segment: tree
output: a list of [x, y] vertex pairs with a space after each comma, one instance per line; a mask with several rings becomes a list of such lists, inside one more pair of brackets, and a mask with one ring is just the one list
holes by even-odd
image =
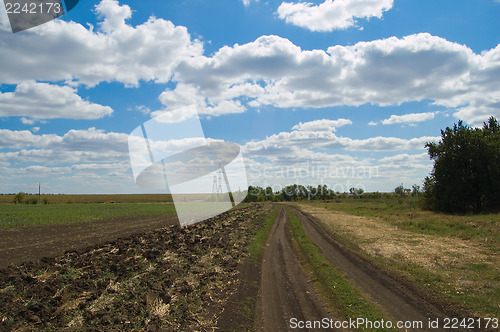
[[465, 125], [460, 121], [451, 128], [449, 127], [441, 131], [441, 139], [438, 143], [430, 142], [426, 144], [430, 158], [434, 160], [434, 166], [430, 176], [424, 179], [424, 198], [427, 207], [444, 212], [460, 212], [473, 211], [478, 212], [500, 206], [500, 125], [493, 116], [486, 122], [482, 128], [472, 128]]
[[419, 185], [414, 184], [412, 187], [412, 196], [416, 196], [420, 195], [421, 191], [421, 189]]
[[397, 187], [396, 187], [394, 191], [397, 195], [404, 196], [405, 196], [406, 192], [404, 187], [405, 186], [401, 185]]
[[350, 194], [355, 198], [361, 198], [362, 194], [363, 196], [364, 190], [361, 188], [354, 188], [354, 187], [349, 189]]

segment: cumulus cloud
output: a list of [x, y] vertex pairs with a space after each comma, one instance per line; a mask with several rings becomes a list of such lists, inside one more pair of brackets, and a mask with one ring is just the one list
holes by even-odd
[[177, 87], [165, 91], [160, 98], [167, 107], [192, 102], [204, 107], [230, 100], [237, 104], [227, 112], [243, 111], [250, 107], [257, 108], [268, 105], [281, 108], [317, 108], [346, 105], [357, 106], [369, 103], [382, 106], [399, 105], [406, 102], [428, 100], [434, 104], [456, 109], [456, 115], [469, 122], [485, 121], [489, 115], [500, 115], [499, 100], [500, 47], [477, 55], [468, 47], [425, 33], [399, 38], [394, 37], [346, 46], [337, 45], [324, 50], [302, 50], [287, 39], [276, 36], [263, 36], [248, 44], [223, 47], [211, 57], [200, 56], [186, 59], [176, 68], [174, 77]]
[[[273, 135], [261, 140], [248, 142], [241, 148], [246, 157], [246, 162], [249, 172], [248, 177], [251, 185], [270, 186], [275, 190], [280, 190], [283, 186], [293, 183], [308, 185], [327, 184], [329, 188], [342, 192], [348, 191], [352, 187], [374, 190], [390, 191], [401, 182], [419, 184], [432, 168], [432, 162], [424, 151], [425, 142], [440, 140], [440, 137], [417, 137], [409, 139], [403, 139], [395, 137], [375, 137], [364, 139], [355, 139], [348, 137], [340, 137], [331, 131], [317, 131], [293, 130]], [[370, 157], [360, 151], [370, 151]]]
[[0, 167], [0, 181], [4, 192], [31, 191], [29, 184], [41, 181], [45, 192], [74, 192], [78, 193], [115, 192], [133, 192], [137, 190], [131, 173], [127, 141], [128, 135], [120, 133], [107, 132], [93, 128], [85, 130], [71, 130], [61, 136], [53, 134], [37, 135], [27, 131], [0, 130], [0, 160], [5, 161]]
[[406, 165], [424, 162], [428, 161], [430, 159], [428, 154], [426, 153], [419, 153], [421, 154], [416, 154], [412, 155], [408, 154], [400, 154], [381, 158], [379, 161], [381, 163], [386, 163], [392, 165]]
[[427, 113], [412, 113], [399, 116], [400, 115], [391, 115], [390, 118], [382, 120], [381, 123], [385, 125], [397, 124], [406, 123], [410, 123], [422, 122], [434, 119], [435, 115], [435, 112], [431, 112]]
[[245, 161], [249, 169], [248, 177], [251, 185], [258, 185], [264, 187], [271, 186], [275, 190], [279, 190], [284, 186], [294, 183], [308, 185], [326, 184], [331, 189], [342, 192], [346, 192], [353, 187], [362, 188], [369, 191], [379, 190], [390, 191], [402, 181], [406, 183], [421, 183], [422, 179], [429, 173], [432, 167], [432, 163], [425, 153], [411, 154], [398, 154], [391, 156], [379, 158], [375, 157], [365, 158], [355, 154], [353, 155], [344, 152], [340, 154], [325, 150], [317, 152], [307, 148], [301, 147], [286, 146], [281, 149], [282, 154], [272, 155], [264, 155], [264, 158], [258, 158], [259, 154], [253, 155]]
[[44, 83], [38, 83], [31, 81], [27, 81], [17, 85], [14, 92], [0, 93], [0, 116], [18, 116], [29, 117], [20, 119], [25, 124], [33, 124], [35, 119], [69, 118], [70, 119], [97, 119], [112, 114], [113, 110], [109, 107], [89, 102], [77, 95], [75, 89], [67, 86], [61, 86]]
[[279, 18], [284, 20], [288, 23], [314, 31], [328, 31], [345, 29], [356, 25], [356, 18], [368, 19], [374, 17], [381, 18], [383, 13], [393, 7], [393, 0], [327, 0], [318, 5], [306, 2], [300, 2], [296, 3], [284, 2], [280, 5], [277, 11]]
[[196, 116], [198, 114], [195, 107], [184, 107], [173, 110], [164, 110], [156, 111], [151, 113], [152, 118], [162, 117], [160, 122], [167, 123], [179, 123]]
[[[92, 128], [84, 130], [70, 130], [62, 136], [54, 134], [49, 134], [37, 135], [27, 130], [21, 131], [17, 131], [5, 129], [0, 129], [0, 149], [21, 149], [25, 151], [42, 151], [40, 150], [28, 150], [28, 148], [47, 149], [57, 152], [69, 151], [73, 152], [77, 151], [84, 152], [101, 153], [124, 156], [128, 151], [128, 134], [109, 132], [111, 133], [107, 133], [103, 130]], [[51, 161], [47, 158], [45, 161]]]
[[343, 126], [352, 124], [352, 121], [345, 119], [331, 120], [325, 119], [321, 119], [303, 123], [301, 122], [293, 127], [292, 128], [293, 130], [308, 131], [334, 131], [338, 128]]
[[[175, 85], [162, 93], [160, 100], [164, 106], [163, 112], [194, 104], [202, 114], [218, 115], [244, 112], [250, 108], [269, 106], [281, 108], [318, 108], [344, 105], [357, 106], [368, 103], [384, 106], [424, 100], [455, 110], [455, 115], [472, 124], [480, 124], [491, 115], [500, 116], [500, 99], [498, 91], [500, 72], [500, 46], [477, 55], [465, 46], [425, 33], [398, 38], [394, 37], [347, 46], [337, 45], [324, 50], [303, 50], [285, 38], [274, 36], [263, 36], [250, 43], [223, 47], [212, 56], [204, 56], [202, 43], [192, 39], [185, 27], [177, 27], [168, 21], [152, 17], [145, 23], [135, 26], [127, 24], [132, 12], [127, 5], [120, 5], [114, 0], [104, 0], [95, 7], [101, 22], [96, 29], [84, 27], [76, 23], [56, 20], [17, 35], [0, 30], [0, 37], [9, 47], [0, 47], [0, 58], [17, 60], [0, 62], [0, 82], [15, 84], [25, 81], [66, 81], [70, 84], [84, 84], [91, 86], [104, 81], [115, 81], [134, 86], [141, 81], [167, 82], [172, 79]], [[331, 3], [359, 11], [361, 2], [336, 1]], [[384, 3], [387, 8], [392, 2], [371, 2], [366, 7], [376, 7], [375, 3]], [[99, 105], [92, 104], [86, 110], [96, 109]], [[38, 61], [33, 61], [32, 56], [36, 52]]]
[[60, 136], [53, 134], [36, 135], [31, 132], [27, 130], [19, 131], [14, 131], [6, 129], [0, 129], [0, 149], [4, 148], [15, 149], [23, 148], [28, 147], [45, 147], [51, 144], [59, 143], [63, 140]]
[[[74, 84], [84, 84], [92, 86], [104, 81], [115, 81], [130, 85], [137, 85], [140, 80], [160, 82], [167, 82], [171, 77], [173, 68], [184, 58], [201, 55], [204, 48], [199, 41], [193, 41], [185, 27], [178, 27], [166, 20], [150, 17], [148, 21], [134, 27], [126, 23], [132, 12], [129, 6], [120, 4], [115, 0], [102, 0], [95, 8], [100, 21], [96, 32], [92, 27], [86, 28], [77, 23], [55, 20], [31, 29], [21, 34], [13, 34], [9, 31], [0, 30], [0, 39], [5, 47], [0, 47], [0, 82], [14, 84], [27, 80], [46, 81], [68, 81]], [[37, 61], [33, 61], [34, 56]]]
[[283, 156], [288, 156], [295, 159], [299, 154], [293, 152], [294, 150], [302, 148], [312, 150], [317, 149], [334, 150], [357, 151], [390, 151], [413, 150], [423, 150], [426, 143], [432, 141], [438, 141], [440, 137], [430, 137], [426, 136], [409, 139], [405, 139], [393, 137], [385, 137], [381, 136], [364, 139], [354, 139], [347, 137], [337, 136], [333, 131], [317, 131], [295, 130], [290, 132], [282, 132], [269, 136], [262, 140], [248, 142], [242, 148], [244, 152], [250, 156], [259, 156], [271, 159]]

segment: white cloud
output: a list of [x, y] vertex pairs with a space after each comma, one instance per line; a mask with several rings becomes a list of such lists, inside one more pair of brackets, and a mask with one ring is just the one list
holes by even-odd
[[160, 96], [159, 99], [165, 107], [165, 109], [153, 112], [151, 116], [156, 116], [160, 114], [171, 114], [172, 118], [177, 122], [185, 120], [187, 115], [181, 113], [178, 109], [188, 106], [194, 105], [199, 114], [206, 114], [216, 116], [226, 114], [246, 112], [247, 108], [241, 104], [240, 100], [232, 100], [231, 96], [238, 97], [242, 95], [247, 95], [253, 87], [245, 87], [245, 85], [230, 88], [219, 98], [211, 99], [203, 97], [195, 87], [181, 83], [173, 90], [166, 89]]
[[193, 117], [197, 116], [197, 109], [194, 107], [188, 107], [189, 105], [185, 106], [187, 107], [183, 107], [173, 110], [166, 110], [156, 111], [151, 113], [152, 118], [158, 118], [160, 122], [165, 123], [177, 123], [182, 122]]
[[61, 86], [44, 83], [36, 83], [32, 81], [29, 81], [18, 84], [14, 92], [0, 93], [0, 116], [18, 116], [29, 117], [20, 119], [25, 124], [34, 124], [34, 119], [68, 118], [71, 119], [97, 119], [112, 114], [113, 110], [109, 107], [89, 102], [78, 96], [73, 88], [66, 86]]
[[[20, 34], [14, 34], [9, 31], [0, 30], [0, 39], [5, 47], [0, 47], [0, 82], [14, 84], [27, 80], [44, 81], [69, 81], [93, 86], [104, 81], [117, 81], [129, 85], [137, 85], [140, 80], [160, 82], [166, 82], [171, 78], [173, 68], [184, 58], [201, 55], [204, 49], [199, 41], [192, 41], [185, 27], [177, 27], [168, 21], [152, 17], [146, 22], [134, 27], [126, 23], [126, 19], [131, 16], [131, 9], [126, 5], [120, 5], [114, 0], [103, 0], [96, 7], [96, 12], [101, 20], [97, 31], [73, 22], [66, 22], [62, 20], [55, 20], [28, 30]], [[34, 56], [37, 61], [33, 61]]]
[[141, 112], [143, 114], [150, 114], [151, 112], [150, 108], [144, 105], [139, 105], [134, 108], [135, 110]]
[[351, 46], [332, 46], [326, 51], [320, 50], [304, 51], [286, 39], [275, 36], [263, 36], [248, 44], [223, 47], [211, 57], [186, 58], [175, 70], [174, 80], [177, 84], [176, 88], [165, 91], [160, 98], [167, 107], [188, 103], [200, 105], [204, 107], [229, 100], [241, 102], [241, 111], [249, 107], [257, 108], [268, 105], [280, 108], [316, 108], [346, 105], [357, 106], [369, 103], [382, 106], [399, 105], [406, 102], [428, 100], [437, 105], [457, 109], [456, 115], [469, 122], [485, 121], [489, 115], [499, 114], [500, 46], [479, 56], [466, 47], [426, 33], [400, 38], [391, 38], [358, 43]]
[[[368, 103], [385, 106], [425, 100], [456, 110], [455, 115], [473, 124], [479, 124], [491, 115], [500, 116], [499, 78], [500, 74], [500, 46], [477, 55], [466, 47], [426, 33], [357, 43], [351, 46], [334, 46], [324, 50], [304, 51], [286, 39], [275, 36], [263, 36], [250, 43], [223, 47], [211, 57], [204, 56], [202, 43], [192, 39], [185, 27], [177, 27], [168, 21], [152, 17], [145, 23], [135, 26], [126, 23], [132, 14], [131, 9], [112, 0], [104, 0], [96, 6], [96, 12], [101, 20], [96, 31], [76, 23], [56, 20], [16, 35], [0, 30], [0, 38], [8, 46], [0, 49], [0, 75], [0, 82], [14, 84], [25, 81], [67, 81], [71, 84], [85, 84], [91, 86], [104, 81], [116, 81], [135, 86], [140, 81], [168, 82], [173, 77], [175, 88], [166, 90], [159, 99], [168, 111], [187, 105], [195, 104], [201, 113], [216, 115], [241, 112], [267, 105], [280, 108], [317, 108], [343, 105], [356, 106]], [[324, 6], [342, 6], [346, 12], [367, 16], [384, 11], [380, 8], [390, 8], [392, 1], [338, 1], [324, 2]], [[33, 54], [37, 54], [37, 61], [33, 61]]]
[[125, 155], [128, 151], [128, 134], [110, 132], [110, 134], [95, 128], [90, 128], [86, 130], [76, 130], [72, 129], [62, 136], [54, 134], [49, 134], [37, 135], [27, 130], [21, 131], [16, 131], [5, 129], [0, 129], [0, 149], [21, 149], [25, 151], [42, 151], [40, 150], [25, 150], [29, 148], [41, 148], [63, 153], [65, 151], [77, 152], [76, 151], [87, 153], [88, 152], [96, 153], [115, 154]]
[[399, 116], [397, 115], [391, 115], [389, 119], [385, 119], [381, 121], [382, 124], [387, 125], [395, 124], [408, 123], [412, 124], [418, 122], [422, 122], [434, 119], [435, 115], [434, 111], [429, 113], [412, 113]]
[[0, 149], [5, 148], [16, 149], [28, 147], [45, 147], [55, 143], [59, 143], [63, 140], [61, 137], [54, 134], [35, 135], [31, 132], [27, 130], [21, 131], [14, 131], [6, 129], [0, 129]]
[[246, 163], [249, 169], [248, 178], [251, 185], [258, 185], [264, 187], [271, 186], [275, 190], [280, 190], [284, 186], [294, 183], [306, 185], [326, 184], [331, 189], [341, 192], [347, 192], [351, 187], [362, 188], [368, 191], [391, 191], [402, 182], [406, 184], [414, 183], [421, 184], [423, 178], [428, 175], [432, 167], [432, 163], [424, 153], [414, 155], [406, 154], [380, 158], [365, 158], [343, 154], [332, 154], [325, 152], [316, 152], [303, 148], [296, 148], [289, 150], [295, 154], [284, 154], [274, 159], [247, 158]]
[[291, 151], [296, 148], [319, 149], [355, 151], [387, 151], [418, 150], [423, 149], [427, 142], [439, 140], [439, 137], [430, 137], [426, 136], [409, 139], [404, 139], [393, 137], [383, 137], [381, 136], [364, 139], [354, 139], [347, 137], [340, 137], [330, 131], [290, 131], [272, 135], [263, 140], [247, 142], [242, 148], [244, 152], [250, 156], [263, 156], [271, 159], [281, 155], [285, 155], [295, 159], [296, 155], [290, 155]]
[[414, 155], [406, 154], [400, 154], [387, 157], [384, 157], [379, 160], [379, 162], [394, 165], [410, 164], [429, 161], [428, 160], [430, 159], [428, 154], [426, 153], [423, 153]]
[[[340, 137], [331, 131], [304, 131], [294, 130], [290, 132], [283, 132], [268, 137], [262, 140], [248, 142], [242, 148], [249, 171], [248, 177], [251, 185], [272, 186], [275, 190], [279, 190], [284, 186], [292, 183], [317, 185], [326, 184], [335, 191], [345, 192], [353, 187], [371, 190], [392, 191], [395, 186], [402, 182], [419, 184], [431, 169], [432, 163], [425, 152], [423, 152], [425, 143], [439, 140], [439, 137], [418, 137], [410, 139], [404, 139], [393, 137], [373, 137], [365, 139], [355, 139], [348, 137]], [[416, 154], [400, 153], [403, 151], [421, 151]], [[359, 151], [370, 151], [370, 157], [360, 157], [366, 154]], [[383, 157], [376, 157], [379, 153]]]
[[280, 5], [277, 11], [279, 18], [284, 20], [288, 23], [314, 31], [329, 31], [343, 29], [356, 25], [356, 18], [368, 19], [374, 17], [381, 18], [383, 13], [393, 7], [393, 0], [326, 0], [317, 6], [311, 3], [303, 2], [294, 3], [284, 2]]
[[317, 120], [303, 123], [301, 122], [297, 125], [292, 128], [293, 130], [308, 131], [337, 131], [335, 129], [343, 126], [352, 124], [352, 121], [346, 119], [330, 120], [324, 119], [320, 119], [322, 120]]
[[376, 126], [379, 124], [377, 122], [371, 121], [367, 124], [370, 126]]
[[36, 120], [34, 119], [28, 118], [24, 118], [24, 117], [20, 119], [21, 122], [26, 125], [31, 125], [35, 124]]

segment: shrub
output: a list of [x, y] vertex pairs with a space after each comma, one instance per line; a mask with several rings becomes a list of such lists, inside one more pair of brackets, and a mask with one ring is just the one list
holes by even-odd
[[31, 197], [33, 198], [30, 198], [26, 200], [25, 201], [26, 204], [36, 204], [38, 203], [38, 199], [35, 197]]
[[19, 192], [19, 193], [15, 195], [13, 202], [16, 204], [21, 203], [23, 203], [25, 198], [25, 193], [23, 192]]

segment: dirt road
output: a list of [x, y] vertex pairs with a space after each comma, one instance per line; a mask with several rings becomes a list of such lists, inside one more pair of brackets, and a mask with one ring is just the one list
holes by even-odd
[[321, 301], [310, 283], [309, 279], [301, 269], [294, 252], [288, 227], [286, 210], [282, 207], [269, 235], [263, 257], [260, 288], [258, 297], [255, 330], [262, 331], [290, 331], [290, 319], [295, 318], [300, 321], [311, 320], [320, 320], [324, 318], [334, 318], [329, 310]]
[[41, 258], [62, 255], [65, 251], [82, 249], [90, 245], [95, 245], [126, 237], [139, 232], [151, 231], [163, 227], [178, 223], [176, 216], [157, 216], [155, 217], [123, 217], [97, 221], [55, 225], [47, 225], [35, 226], [13, 230], [0, 230], [0, 268], [11, 264], [15, 265], [25, 261], [33, 261]]
[[[264, 331], [287, 331], [292, 330], [290, 325], [292, 317], [300, 321], [319, 321], [325, 318], [335, 319], [334, 315], [322, 301], [313, 288], [308, 277], [301, 269], [293, 248], [287, 218], [287, 211], [282, 207], [268, 238], [262, 262], [261, 279], [254, 329]], [[292, 210], [298, 217], [306, 234], [319, 248], [330, 262], [336, 267], [359, 289], [371, 300], [378, 305], [395, 324], [399, 321], [404, 322], [422, 322], [418, 329], [402, 329], [409, 331], [415, 330], [422, 331], [431, 331], [428, 326], [429, 319], [439, 318], [440, 322], [447, 316], [441, 308], [427, 301], [408, 287], [396, 280], [350, 251], [331, 237], [313, 217], [293, 208]]]
[[307, 236], [317, 245], [326, 257], [350, 280], [364, 293], [377, 304], [395, 321], [419, 321], [423, 322], [423, 327], [418, 331], [425, 331], [427, 322], [429, 318], [435, 319], [439, 317], [441, 322], [446, 315], [441, 309], [425, 300], [407, 287], [389, 276], [351, 252], [332, 238], [314, 218], [296, 209], [293, 209], [300, 221], [304, 229]]

